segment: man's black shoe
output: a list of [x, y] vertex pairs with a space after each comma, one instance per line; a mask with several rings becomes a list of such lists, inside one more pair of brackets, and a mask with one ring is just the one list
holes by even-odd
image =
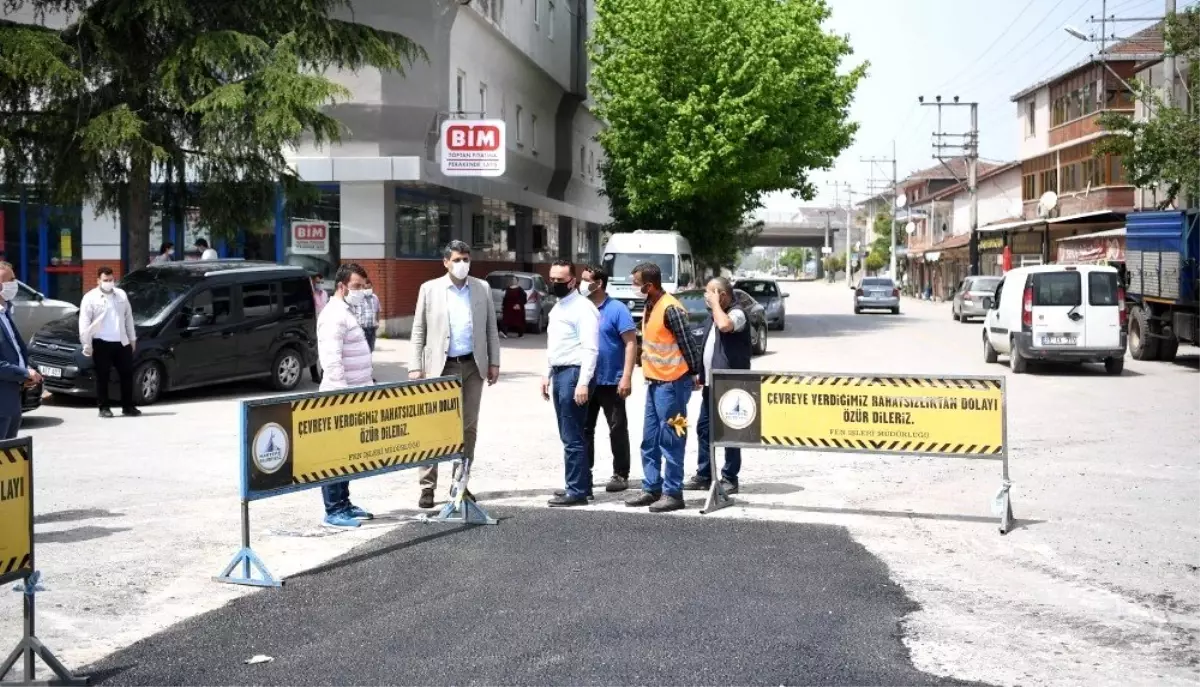
[[633, 496], [625, 501], [625, 505], [629, 507], [644, 507], [649, 506], [659, 500], [661, 495], [657, 493], [642, 491], [639, 495]]
[[142, 411], [134, 407], [134, 408], [123, 409], [122, 415], [129, 417], [136, 417], [142, 415]]
[[99, 416], [103, 418], [113, 418], [114, 416], [111, 410], [107, 408], [103, 408], [99, 410]]
[[421, 509], [432, 509], [434, 505], [434, 489], [422, 489], [417, 506]]
[[710, 489], [711, 485], [711, 481], [702, 479], [697, 475], [692, 475], [683, 485], [683, 489], [689, 491], [705, 491]]
[[553, 507], [565, 507], [585, 505], [590, 501], [586, 496], [578, 497], [572, 497], [565, 495], [552, 497], [548, 502], [548, 506]]
[[[557, 489], [552, 493], [557, 497], [561, 497], [566, 496], [566, 489]], [[594, 500], [594, 493], [587, 493], [587, 500]]]

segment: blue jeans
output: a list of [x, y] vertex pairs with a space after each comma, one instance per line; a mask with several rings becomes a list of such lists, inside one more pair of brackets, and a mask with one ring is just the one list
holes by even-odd
[[349, 485], [348, 480], [327, 485], [322, 487], [322, 492], [326, 514], [330, 515], [342, 512], [347, 510], [351, 507]]
[[557, 419], [560, 438], [564, 446], [565, 488], [567, 498], [582, 498], [592, 493], [591, 472], [588, 464], [587, 445], [585, 434], [588, 410], [588, 405], [578, 405], [573, 397], [580, 378], [580, 368], [576, 366], [554, 368], [551, 373], [551, 395]]
[[[711, 459], [713, 450], [711, 442], [710, 414], [711, 391], [709, 386], [705, 386], [702, 393], [702, 401], [699, 420], [696, 427], [698, 442], [698, 463], [697, 476], [704, 481], [712, 481]], [[725, 462], [720, 474], [722, 478], [734, 485], [738, 484], [738, 476], [741, 465], [741, 448], [726, 447], [725, 452]]]
[[[662, 382], [652, 381], [648, 382], [644, 420], [643, 439], [641, 446], [643, 469], [643, 490], [652, 493], [660, 493], [681, 498], [684, 475], [684, 455], [686, 443], [686, 429], [687, 407], [693, 388], [693, 379], [689, 376], [673, 382]], [[682, 431], [668, 423], [682, 421]]]

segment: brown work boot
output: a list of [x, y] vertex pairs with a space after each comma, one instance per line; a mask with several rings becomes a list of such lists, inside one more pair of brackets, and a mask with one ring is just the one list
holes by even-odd
[[430, 488], [423, 488], [421, 492], [418, 503], [418, 507], [421, 509], [432, 509], [434, 506], [434, 489]]
[[625, 501], [625, 505], [629, 507], [645, 507], [659, 501], [661, 494], [643, 491], [636, 495], [631, 497]]
[[674, 511], [683, 509], [687, 506], [681, 497], [672, 496], [664, 494], [657, 500], [649, 506], [649, 511], [653, 513], [660, 513]]

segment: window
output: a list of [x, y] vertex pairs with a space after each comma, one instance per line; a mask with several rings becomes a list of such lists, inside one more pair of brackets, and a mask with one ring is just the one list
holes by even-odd
[[559, 229], [559, 214], [534, 209], [531, 220], [532, 224], [533, 256], [535, 262], [550, 262], [559, 258]]
[[664, 284], [676, 282], [675, 259], [674, 254], [624, 253], [609, 253], [604, 255], [602, 266], [609, 275], [612, 283], [619, 284], [627, 284], [632, 283], [632, 270], [638, 265], [645, 262], [652, 262], [659, 266]]
[[396, 230], [396, 257], [440, 257], [440, 251], [451, 240], [453, 228], [461, 219], [461, 204], [446, 199], [414, 194], [398, 190], [396, 196], [395, 222]]
[[281, 285], [284, 311], [288, 314], [311, 314], [315, 309], [315, 304], [313, 300], [313, 287], [309, 280], [301, 278], [284, 280]]
[[488, 88], [485, 83], [481, 82], [479, 86], [479, 113], [481, 117], [486, 117], [487, 113], [487, 98]]
[[1035, 99], [1030, 99], [1026, 104], [1027, 138], [1032, 137], [1036, 135], [1036, 103]]
[[260, 283], [258, 284], [246, 284], [242, 286], [242, 308], [243, 318], [249, 320], [269, 317], [275, 313], [279, 301], [278, 292], [273, 283]]
[[555, 12], [555, 0], [548, 0], [547, 14], [548, 30], [548, 38], [553, 41], [554, 38]]
[[536, 27], [540, 27], [540, 10], [541, 0], [533, 0], [533, 21]]
[[530, 139], [531, 149], [533, 153], [537, 154], [538, 138], [538, 130], [537, 126], [538, 122], [538, 118], [536, 114], [531, 114], [530, 121], [531, 119], [530, 128]]
[[679, 279], [678, 284], [682, 287], [690, 287], [695, 276], [695, 271], [692, 256], [687, 254], [679, 255]]
[[1108, 155], [1108, 181], [1110, 186], [1127, 185], [1128, 181], [1126, 175], [1120, 156], [1112, 155]]
[[589, 151], [588, 158], [588, 163], [587, 167], [589, 179], [594, 177], [594, 166], [595, 164], [594, 151]]
[[231, 320], [231, 306], [232, 302], [231, 289], [227, 287], [219, 287], [201, 292], [195, 296], [184, 311], [189, 317], [189, 325], [194, 326], [218, 326], [226, 324]]
[[465, 104], [465, 88], [466, 74], [462, 70], [458, 70], [456, 78], [456, 105], [455, 110], [459, 113], [463, 112]]
[[1037, 273], [1031, 276], [1033, 292], [1033, 305], [1038, 306], [1073, 307], [1082, 304], [1081, 291], [1081, 279], [1079, 271], [1070, 271]]
[[1051, 169], [1040, 173], [1039, 178], [1039, 188], [1042, 193], [1049, 191], [1058, 191], [1058, 175], [1056, 169]]
[[579, 170], [581, 177], [585, 175], [586, 169], [586, 150], [585, 146], [580, 146], [579, 151]]
[[1088, 274], [1089, 304], [1095, 306], [1115, 306], [1119, 304], [1117, 299], [1118, 279], [1117, 272], [1095, 271]]
[[524, 276], [519, 276], [508, 273], [494, 273], [487, 276], [487, 280], [491, 289], [503, 290], [508, 288], [514, 278], [523, 290], [530, 291], [534, 285], [533, 281], [530, 277]]
[[13, 299], [14, 302], [28, 302], [36, 300], [36, 293], [34, 290], [23, 283], [18, 282], [18, 289], [16, 294]]
[[523, 137], [522, 123], [523, 117], [523, 107], [517, 104], [515, 114], [515, 140], [519, 147], [524, 145]]
[[1038, 199], [1036, 183], [1036, 176], [1032, 174], [1022, 177], [1022, 199], [1026, 201]]

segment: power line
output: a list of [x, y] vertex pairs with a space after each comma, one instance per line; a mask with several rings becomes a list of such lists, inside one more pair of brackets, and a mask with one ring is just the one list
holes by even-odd
[[976, 58], [957, 74], [941, 84], [933, 90], [938, 93], [947, 86], [952, 84], [958, 79], [967, 73], [976, 64], [981, 61], [984, 56], [1004, 38], [1036, 0], [1029, 0], [1029, 2], [1017, 13], [1009, 24]]

